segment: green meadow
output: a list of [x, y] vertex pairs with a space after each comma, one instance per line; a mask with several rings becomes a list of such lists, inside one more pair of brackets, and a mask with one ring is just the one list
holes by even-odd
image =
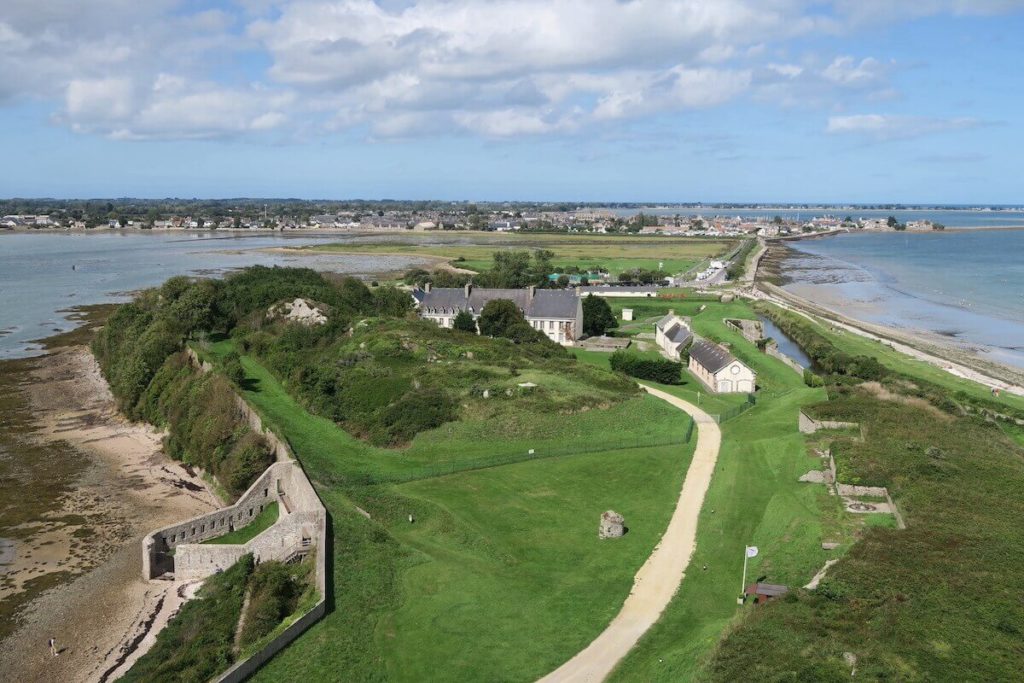
[[[305, 675], [323, 681], [343, 670], [349, 680], [521, 680], [538, 677], [559, 665], [598, 634], [615, 614], [632, 586], [632, 578], [667, 526], [695, 441], [684, 442], [690, 418], [654, 397], [636, 396], [607, 409], [538, 419], [529, 432], [550, 435], [546, 440], [488, 439], [487, 434], [507, 429], [497, 424], [454, 423], [420, 435], [404, 450], [372, 448], [327, 420], [306, 412], [263, 365], [243, 354], [242, 394], [293, 448], [331, 513], [333, 528], [333, 609], [324, 619], [260, 671], [258, 681]], [[626, 517], [629, 532], [617, 542], [597, 540], [599, 513], [614, 508]], [[491, 466], [481, 462], [482, 444], [504, 451], [536, 449], [535, 457]], [[359, 472], [402, 480], [408, 473], [417, 478], [399, 483], [360, 484]], [[423, 466], [442, 457], [452, 464], [454, 473], [438, 476]], [[223, 340], [205, 350], [210, 358], [221, 358], [234, 347]], [[676, 444], [623, 447], [628, 442], [647, 443], [653, 437]], [[543, 454], [558, 441], [561, 447], [554, 455]]]
[[734, 241], [699, 238], [532, 234], [499, 235], [494, 233], [472, 233], [468, 243], [439, 244], [444, 234], [431, 233], [420, 235], [403, 235], [403, 240], [355, 243], [337, 243], [305, 248], [312, 251], [347, 253], [395, 253], [429, 256], [447, 260], [456, 266], [480, 272], [493, 266], [493, 254], [496, 249], [546, 249], [553, 252], [552, 265], [564, 268], [574, 266], [581, 269], [603, 268], [614, 275], [631, 269], [657, 270], [660, 264], [664, 270], [672, 273], [685, 271], [706, 259], [724, 254], [734, 245]]

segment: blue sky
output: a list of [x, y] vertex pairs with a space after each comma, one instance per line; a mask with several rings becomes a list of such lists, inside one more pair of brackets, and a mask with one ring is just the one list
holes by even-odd
[[0, 196], [106, 197], [111, 196], [505, 199], [604, 201], [774, 201], [982, 203], [1024, 204], [1019, 170], [1024, 142], [1024, 2], [1013, 0], [832, 0], [379, 0], [244, 0], [211, 3], [169, 0], [5, 0], [0, 7], [0, 138], [6, 159], [0, 170]]

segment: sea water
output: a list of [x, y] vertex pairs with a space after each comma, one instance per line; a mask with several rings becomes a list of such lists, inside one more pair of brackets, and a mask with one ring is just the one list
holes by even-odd
[[33, 341], [75, 328], [76, 323], [66, 317], [73, 306], [128, 300], [133, 291], [157, 285], [176, 274], [213, 275], [250, 265], [293, 265], [363, 276], [386, 271], [400, 271], [425, 263], [421, 258], [389, 255], [328, 255], [302, 256], [262, 251], [272, 247], [291, 247], [352, 238], [336, 235], [289, 237], [276, 234], [240, 235], [234, 234], [167, 232], [141, 233], [106, 232], [93, 234], [49, 233], [24, 233], [0, 234], [0, 358], [22, 357], [39, 353], [41, 347]]
[[896, 232], [843, 234], [823, 239], [802, 240], [789, 243], [798, 253], [785, 263], [786, 289], [857, 319], [903, 328], [932, 331], [996, 361], [1024, 367], [1024, 230], [974, 230], [959, 232], [905, 233]]

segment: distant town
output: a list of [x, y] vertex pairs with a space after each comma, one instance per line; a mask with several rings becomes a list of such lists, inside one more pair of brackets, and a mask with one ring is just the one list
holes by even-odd
[[[10, 200], [1, 204], [0, 229], [52, 229], [83, 230], [110, 229], [169, 230], [260, 230], [407, 231], [468, 230], [479, 231], [662, 235], [728, 237], [756, 235], [769, 238], [857, 230], [880, 231], [920, 231], [943, 230], [945, 225], [928, 220], [901, 222], [894, 217], [860, 217], [857, 211], [902, 210], [905, 206], [813, 207], [773, 206], [764, 207], [681, 205], [653, 210], [642, 205], [576, 206], [541, 204], [483, 204], [432, 202], [318, 202], [294, 200], [240, 200], [236, 201], [140, 200], [82, 201]], [[755, 218], [749, 215], [752, 209], [765, 212]], [[746, 215], [740, 216], [729, 211], [742, 209]], [[1001, 210], [984, 207], [975, 210]]]

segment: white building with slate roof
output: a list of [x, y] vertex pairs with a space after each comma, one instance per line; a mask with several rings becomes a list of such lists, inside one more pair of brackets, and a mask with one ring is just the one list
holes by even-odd
[[659, 347], [672, 359], [678, 361], [686, 348], [692, 341], [694, 337], [686, 321], [671, 310], [667, 315], [655, 323], [655, 340]]
[[693, 343], [690, 349], [689, 370], [695, 375], [712, 391], [718, 393], [727, 393], [738, 392], [751, 393], [755, 391], [756, 383], [756, 375], [754, 371], [729, 353], [725, 348], [708, 340], [702, 339]]
[[452, 328], [455, 316], [461, 311], [468, 311], [476, 319], [489, 301], [501, 299], [512, 301], [524, 315], [529, 324], [559, 344], [571, 346], [581, 337], [583, 324], [582, 301], [574, 290], [538, 289], [534, 287], [523, 289], [494, 289], [476, 288], [469, 284], [462, 288], [433, 288], [428, 284], [422, 289], [413, 290], [413, 295], [420, 317], [433, 321], [443, 327]]

